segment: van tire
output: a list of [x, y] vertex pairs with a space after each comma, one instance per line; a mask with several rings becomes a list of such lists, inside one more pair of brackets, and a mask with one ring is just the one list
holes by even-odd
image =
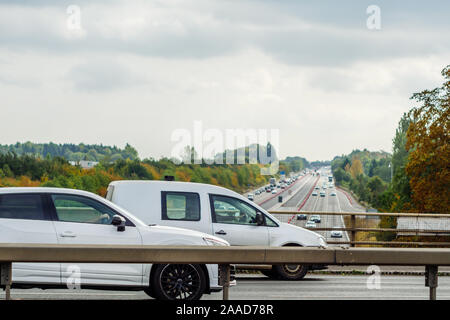
[[[207, 280], [204, 270], [200, 265], [190, 264], [165, 264], [163, 265], [158, 265], [152, 274], [150, 281], [151, 291], [152, 296], [159, 300], [199, 300], [205, 291], [207, 286], [206, 282]], [[186, 294], [186, 290], [190, 290]]]
[[301, 265], [285, 264], [283, 265], [274, 265], [272, 268], [272, 272], [276, 275], [278, 279], [283, 280], [302, 280], [305, 276], [307, 273], [309, 269], [307, 265]]

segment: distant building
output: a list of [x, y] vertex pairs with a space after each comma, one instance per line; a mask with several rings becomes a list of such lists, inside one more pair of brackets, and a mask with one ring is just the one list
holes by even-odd
[[70, 164], [75, 166], [79, 165], [81, 168], [85, 169], [89, 169], [94, 167], [100, 162], [94, 161], [80, 160], [82, 161], [69, 161]]

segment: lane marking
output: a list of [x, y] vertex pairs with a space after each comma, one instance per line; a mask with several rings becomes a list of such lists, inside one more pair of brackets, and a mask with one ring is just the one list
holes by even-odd
[[[312, 176], [309, 176], [309, 179], [304, 182], [303, 184], [291, 198], [290, 200], [289, 198], [289, 201], [302, 191], [303, 191], [302, 188], [311, 180]], [[300, 203], [303, 200], [299, 200], [295, 205], [296, 206], [290, 206], [293, 207], [297, 207]]]
[[267, 199], [266, 199], [259, 203], [256, 203], [260, 206], [265, 203], [269, 201], [282, 194], [294, 186], [306, 176], [302, 176], [302, 178], [298, 179], [293, 183], [282, 191], [271, 196]]
[[[302, 208], [306, 203], [313, 191], [317, 183], [320, 178], [320, 176], [318, 176], [318, 177], [314, 183], [308, 194], [306, 196], [304, 200], [300, 206], [301, 207], [298, 207], [297, 211], [300, 211]], [[288, 224], [291, 223], [291, 222], [296, 215], [295, 214], [288, 220]]]
[[[339, 212], [343, 212], [342, 211], [340, 204], [339, 197], [336, 191], [336, 196], [338, 205], [338, 208]], [[340, 217], [342, 224], [344, 228], [346, 227], [345, 224], [344, 220], [342, 215], [340, 215]], [[351, 240], [348, 239], [350, 239], [347, 231], [344, 231], [345, 235], [347, 239], [347, 242]], [[337, 192], [338, 191], [337, 188], [335, 188], [336, 190]]]

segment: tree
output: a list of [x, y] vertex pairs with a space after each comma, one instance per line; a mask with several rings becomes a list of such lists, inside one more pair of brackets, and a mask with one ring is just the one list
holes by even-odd
[[406, 166], [406, 172], [410, 178], [413, 204], [415, 211], [447, 213], [450, 207], [450, 198], [448, 194], [450, 187], [450, 131], [449, 127], [450, 121], [450, 64], [441, 73], [446, 80], [442, 87], [413, 94], [412, 99], [422, 104], [410, 110], [409, 115], [412, 120], [407, 131], [407, 137], [406, 148], [409, 152], [409, 160]]
[[354, 158], [352, 161], [352, 163], [350, 169], [350, 173], [355, 180], [359, 175], [363, 174], [363, 167], [361, 162], [358, 158]]
[[10, 168], [8, 164], [5, 164], [2, 169], [3, 173], [6, 177], [13, 177], [14, 175], [14, 174]]
[[395, 136], [392, 141], [393, 145], [393, 153], [391, 162], [393, 173], [392, 182], [390, 188], [391, 196], [387, 198], [391, 199], [392, 201], [388, 207], [387, 201], [385, 204], [385, 209], [391, 211], [406, 211], [410, 210], [411, 196], [411, 191], [409, 178], [406, 172], [406, 166], [408, 162], [409, 152], [406, 148], [407, 136], [407, 132], [412, 119], [405, 113], [400, 120], [397, 128]]

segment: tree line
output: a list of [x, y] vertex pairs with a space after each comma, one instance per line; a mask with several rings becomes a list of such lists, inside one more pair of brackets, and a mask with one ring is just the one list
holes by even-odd
[[122, 149], [116, 146], [88, 145], [82, 143], [78, 144], [71, 144], [67, 143], [63, 144], [47, 143], [37, 143], [27, 142], [23, 143], [17, 142], [18, 143], [7, 145], [0, 145], [0, 154], [12, 153], [20, 156], [23, 155], [47, 158], [62, 157], [69, 161], [73, 161], [78, 162], [82, 160], [113, 162], [119, 160], [124, 160], [129, 159], [133, 160], [138, 158], [138, 153], [132, 146], [128, 144]]
[[[108, 184], [112, 181], [119, 180], [163, 180], [165, 176], [172, 176], [178, 181], [184, 181], [204, 183], [219, 185], [240, 192], [244, 191], [250, 188], [265, 185], [271, 176], [261, 175], [259, 170], [264, 166], [260, 164], [214, 164], [210, 165], [203, 162], [199, 164], [176, 164], [173, 159], [165, 158], [157, 160], [151, 158], [142, 160], [130, 157], [111, 161], [107, 158], [102, 158], [94, 168], [84, 169], [79, 166], [70, 164], [67, 158], [59, 156], [52, 157], [48, 155], [44, 157], [34, 154], [24, 154], [20, 155], [13, 152], [0, 153], [0, 187], [29, 186], [60, 187], [86, 190], [105, 196]], [[307, 164], [306, 158], [294, 157], [280, 162], [279, 171], [283, 171], [287, 174], [304, 169]]]
[[[441, 87], [412, 94], [411, 98], [417, 104], [400, 118], [392, 144], [393, 153], [360, 151], [356, 150], [346, 156], [336, 157], [332, 162], [332, 169], [337, 184], [349, 188], [360, 198], [381, 211], [400, 212], [449, 213], [450, 203], [449, 191], [450, 187], [450, 140], [449, 136], [450, 112], [450, 65], [442, 70], [444, 81]], [[387, 222], [385, 226], [392, 225], [393, 221]]]

